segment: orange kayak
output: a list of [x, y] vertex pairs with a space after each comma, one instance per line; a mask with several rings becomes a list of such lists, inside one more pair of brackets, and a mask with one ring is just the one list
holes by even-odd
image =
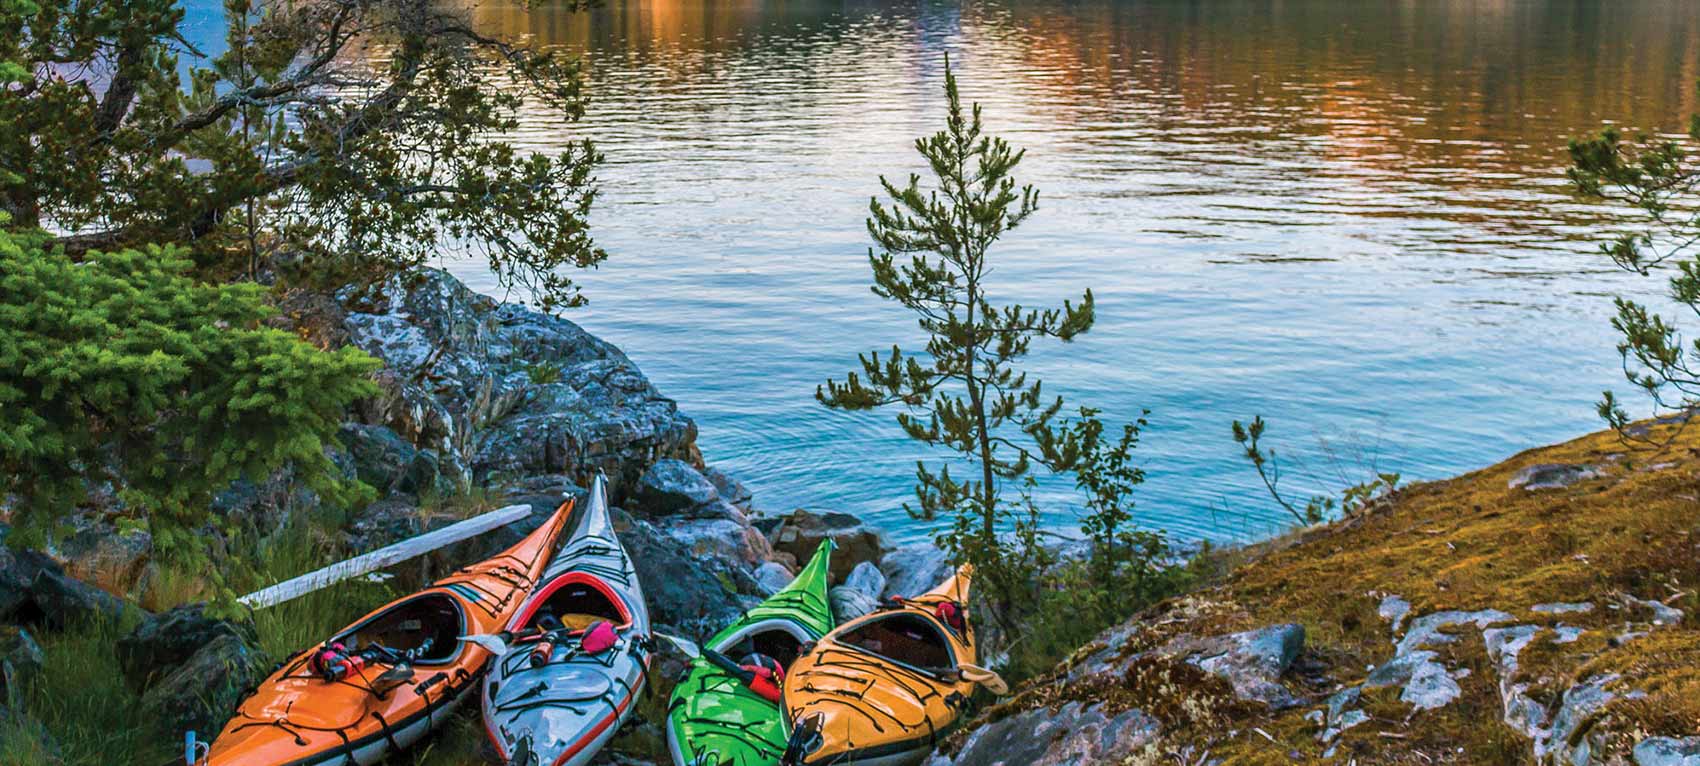
[[504, 552], [445, 577], [428, 588], [377, 609], [318, 646], [292, 657], [247, 698], [208, 750], [199, 766], [367, 766], [416, 742], [442, 721], [472, 692], [492, 656], [485, 648], [458, 640], [462, 635], [494, 633], [503, 629], [518, 610], [552, 558], [575, 504], [569, 499], [537, 530]]
[[966, 565], [930, 592], [843, 624], [821, 639], [811, 651], [796, 661], [784, 681], [784, 697], [791, 728], [787, 750], [780, 762], [786, 766], [894, 766], [919, 762], [953, 730], [976, 684], [963, 677], [963, 666], [977, 663], [976, 638], [965, 614], [972, 570]]

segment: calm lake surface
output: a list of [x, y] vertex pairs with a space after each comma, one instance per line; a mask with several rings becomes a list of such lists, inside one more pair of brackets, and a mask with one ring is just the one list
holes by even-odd
[[[519, 139], [542, 150], [588, 135], [608, 156], [595, 228], [612, 259], [582, 279], [592, 305], [568, 316], [621, 347], [700, 424], [704, 457], [748, 482], [762, 508], [825, 507], [858, 513], [913, 541], [929, 531], [905, 515], [915, 460], [931, 454], [901, 439], [889, 413], [850, 416], [814, 402], [815, 386], [852, 368], [858, 351], [919, 343], [912, 319], [869, 292], [864, 217], [879, 176], [922, 171], [910, 142], [941, 125], [944, 55], [958, 68], [965, 97], [984, 103], [987, 126], [1028, 151], [1022, 177], [1042, 189], [1042, 210], [994, 252], [999, 299], [1051, 305], [1092, 287], [1101, 313], [1094, 331], [1068, 347], [1041, 344], [1029, 367], [1058, 392], [1122, 420], [1152, 410], [1142, 450], [1149, 477], [1139, 494], [1141, 521], [1182, 538], [1242, 539], [1278, 530], [1286, 518], [1265, 496], [1228, 435], [1230, 420], [1264, 414], [1293, 494], [1365, 478], [1369, 460], [1412, 479], [1442, 478], [1600, 427], [1591, 407], [1603, 387], [1622, 387], [1609, 320], [1613, 293], [1658, 298], [1660, 283], [1619, 274], [1594, 251], [1607, 211], [1573, 201], [1563, 181], [1564, 140], [1610, 121], [1641, 128], [1685, 126], [1700, 68], [1700, 4], [1684, 0], [1365, 0], [888, 3], [615, 1], [589, 15], [494, 2], [467, 6], [479, 28], [584, 54], [596, 99], [585, 122], [569, 131], [539, 115]], [[480, 262], [450, 259], [446, 265], [477, 288], [502, 296]], [[1056, 510], [1074, 502], [1065, 482], [1049, 481], [1041, 492]]]

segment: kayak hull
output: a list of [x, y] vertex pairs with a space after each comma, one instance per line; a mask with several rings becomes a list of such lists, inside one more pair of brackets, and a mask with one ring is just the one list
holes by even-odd
[[[665, 729], [671, 758], [675, 766], [774, 766], [786, 747], [783, 706], [759, 695], [734, 674], [702, 657], [692, 661], [683, 679], [675, 687], [669, 703]], [[790, 657], [773, 657], [784, 665], [794, 660], [796, 648], [819, 639], [833, 625], [827, 598], [827, 583], [832, 543], [825, 542], [792, 582], [712, 637], [705, 646], [737, 662], [746, 650], [771, 652], [792, 649]]]
[[503, 762], [524, 761], [513, 766], [581, 766], [593, 758], [630, 716], [646, 683], [652, 640], [648, 610], [634, 565], [616, 537], [608, 511], [603, 482], [599, 477], [562, 550], [549, 565], [540, 584], [504, 628], [509, 634], [526, 635], [550, 616], [581, 629], [602, 621], [614, 626], [614, 644], [599, 652], [585, 651], [576, 637], [556, 636], [544, 662], [534, 665], [531, 659], [540, 641], [519, 641], [494, 662], [482, 686], [481, 705], [486, 732]]
[[380, 644], [405, 656], [414, 669], [412, 679], [380, 694], [372, 684], [394, 664], [374, 663], [341, 681], [329, 682], [316, 675], [309, 661], [319, 647], [296, 654], [256, 688], [213, 742], [200, 766], [314, 766], [326, 764], [371, 766], [393, 752], [415, 744], [450, 715], [475, 688], [491, 657], [481, 646], [459, 644], [458, 635], [494, 631], [511, 619], [545, 568], [573, 510], [571, 501], [562, 505], [549, 520], [515, 546], [487, 560], [462, 569], [420, 591], [375, 610], [327, 640], [356, 648]]
[[967, 601], [969, 571], [966, 567], [931, 592], [840, 625], [816, 644], [813, 650], [798, 660], [785, 682], [784, 694], [791, 737], [809, 744], [797, 763], [806, 766], [902, 766], [918, 763], [954, 730], [975, 688], [956, 669], [978, 661], [973, 631], [964, 623], [953, 626], [940, 617], [941, 606], [949, 602], [960, 609]]

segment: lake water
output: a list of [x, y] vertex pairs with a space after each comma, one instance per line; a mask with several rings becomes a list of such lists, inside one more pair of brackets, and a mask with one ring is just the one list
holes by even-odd
[[[1029, 368], [1055, 390], [1122, 420], [1149, 408], [1139, 517], [1182, 538], [1242, 539], [1278, 530], [1287, 519], [1265, 496], [1228, 435], [1230, 420], [1264, 414], [1294, 493], [1364, 477], [1366, 460], [1411, 479], [1443, 478], [1601, 427], [1591, 408], [1603, 387], [1622, 387], [1609, 320], [1613, 293], [1657, 298], [1660, 284], [1620, 274], [1594, 251], [1605, 211], [1572, 200], [1563, 181], [1564, 141], [1611, 120], [1633, 127], [1685, 126], [1700, 68], [1700, 4], [1685, 0], [1193, 0], [935, 3], [612, 1], [588, 16], [490, 1], [468, 8], [481, 29], [583, 53], [590, 65], [594, 105], [578, 127], [529, 119], [519, 141], [543, 150], [589, 135], [607, 155], [595, 232], [612, 257], [599, 271], [581, 274], [591, 305], [568, 316], [621, 347], [700, 424], [704, 457], [750, 484], [762, 508], [825, 507], [858, 513], [911, 540], [928, 531], [904, 515], [915, 460], [931, 454], [901, 438], [889, 412], [858, 416], [826, 410], [812, 399], [816, 385], [853, 368], [857, 352], [918, 342], [912, 318], [869, 292], [864, 216], [879, 175], [922, 171], [910, 142], [941, 125], [944, 56], [950, 54], [966, 97], [984, 103], [987, 126], [1029, 152], [1020, 175], [1043, 190], [1043, 209], [993, 252], [998, 298], [1051, 305], [1092, 287], [1101, 313], [1093, 332], [1068, 347], [1039, 344]], [[1057, 526], [1068, 526], [1068, 485], [1052, 480], [1042, 490]], [[496, 290], [478, 262], [447, 263], [478, 289]]]

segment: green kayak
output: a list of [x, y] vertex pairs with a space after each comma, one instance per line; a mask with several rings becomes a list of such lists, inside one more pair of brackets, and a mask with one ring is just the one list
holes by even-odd
[[711, 638], [704, 648], [719, 654], [695, 659], [672, 695], [668, 708], [667, 739], [675, 766], [771, 766], [777, 764], [786, 744], [782, 707], [762, 692], [777, 696], [777, 688], [764, 684], [771, 679], [754, 680], [749, 668], [764, 667], [789, 668], [804, 644], [817, 641], [834, 626], [828, 599], [829, 568], [832, 542], [823, 541], [809, 562], [789, 584]]

